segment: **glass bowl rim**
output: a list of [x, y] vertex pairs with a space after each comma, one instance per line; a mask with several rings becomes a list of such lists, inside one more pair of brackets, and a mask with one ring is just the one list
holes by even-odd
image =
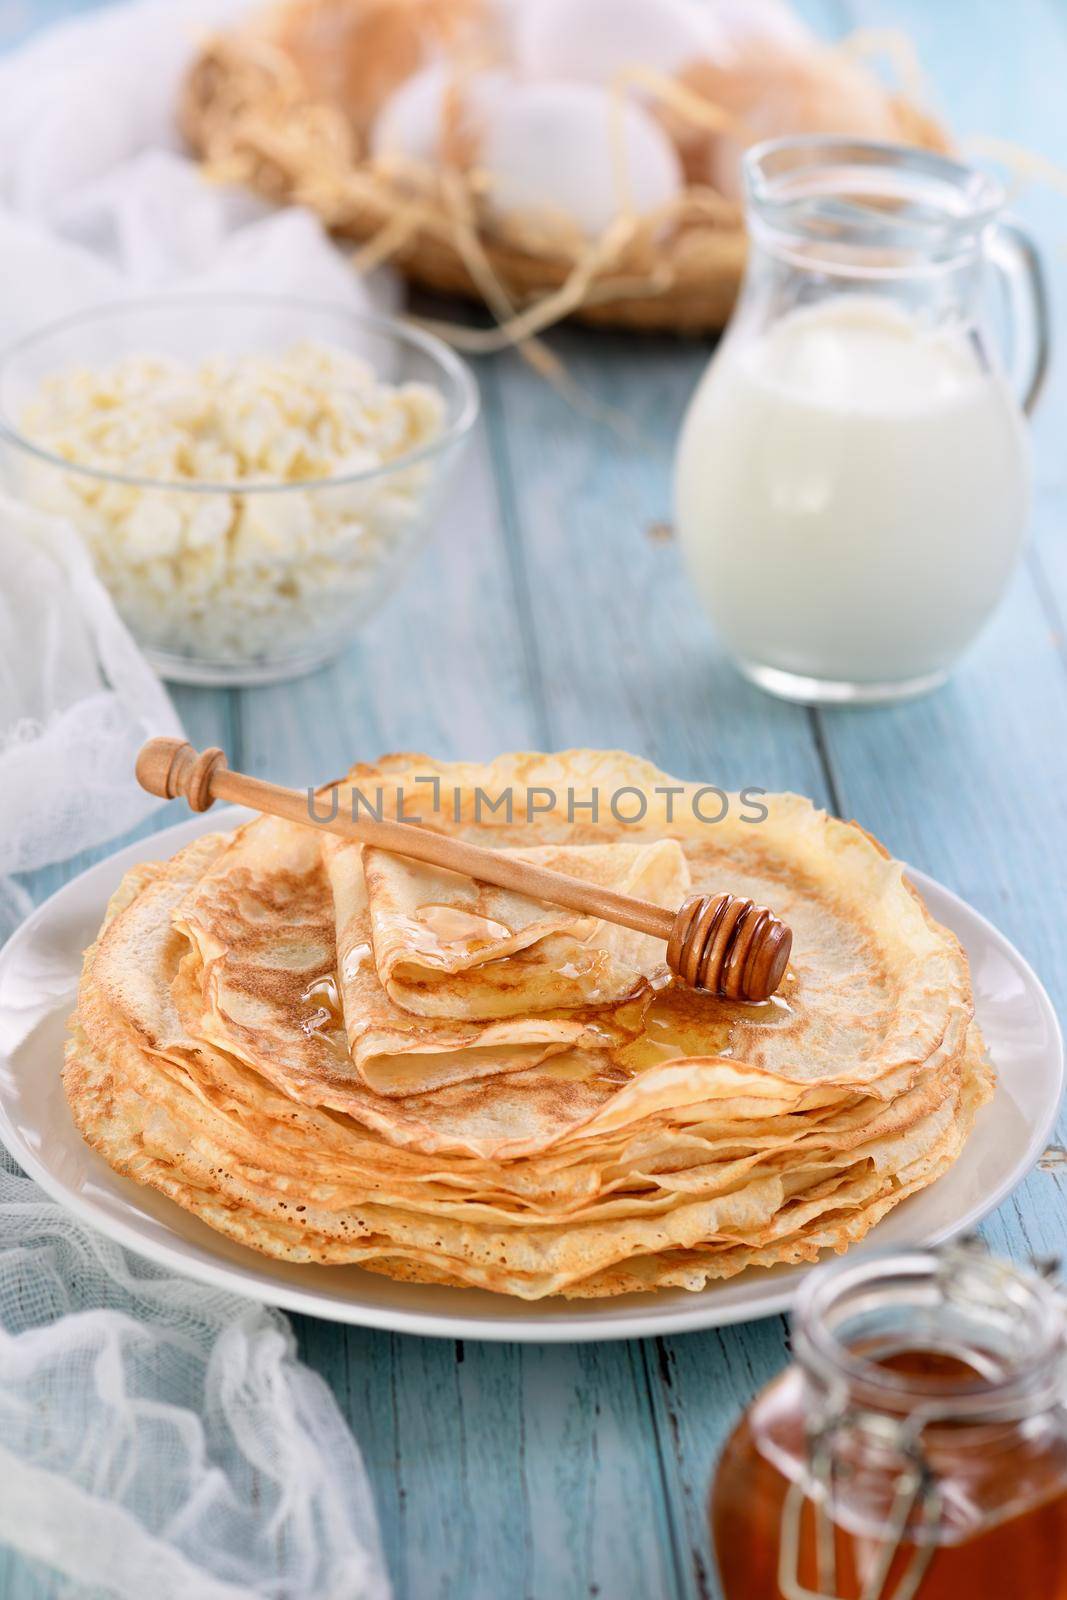
[[[67, 473], [90, 477], [101, 482], [181, 494], [282, 494], [368, 484], [445, 452], [469, 433], [480, 411], [479, 391], [472, 369], [442, 338], [394, 316], [356, 310], [337, 301], [302, 296], [255, 293], [191, 291], [187, 293], [130, 297], [96, 305], [37, 326], [0, 350], [0, 439]], [[3, 405], [3, 382], [14, 361], [48, 339], [82, 326], [143, 312], [188, 311], [221, 306], [246, 308], [302, 310], [339, 316], [362, 329], [420, 350], [449, 378], [456, 395], [454, 419], [433, 439], [383, 464], [353, 472], [295, 481], [219, 480], [177, 480], [127, 473], [70, 461], [31, 439], [10, 420]]]

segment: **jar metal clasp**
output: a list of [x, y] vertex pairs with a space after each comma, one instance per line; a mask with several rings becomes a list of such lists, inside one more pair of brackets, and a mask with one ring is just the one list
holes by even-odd
[[[923, 1531], [932, 1534], [940, 1517], [941, 1503], [936, 1481], [913, 1430], [875, 1413], [854, 1410], [841, 1414], [809, 1436], [808, 1474], [789, 1485], [782, 1509], [779, 1542], [778, 1584], [783, 1600], [841, 1600], [837, 1587], [835, 1528], [832, 1516], [834, 1481], [834, 1444], [837, 1434], [847, 1429], [866, 1434], [874, 1444], [899, 1450], [906, 1463], [895, 1482], [891, 1512], [877, 1556], [865, 1580], [861, 1600], [913, 1600], [937, 1549], [933, 1538], [921, 1539]], [[810, 1485], [814, 1523], [817, 1589], [808, 1588], [800, 1579], [802, 1516]], [[911, 1559], [889, 1593], [886, 1585], [909, 1528], [919, 1533]]]

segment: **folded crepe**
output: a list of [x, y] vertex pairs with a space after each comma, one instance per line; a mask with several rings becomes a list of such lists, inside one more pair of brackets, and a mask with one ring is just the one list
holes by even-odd
[[[384, 1095], [404, 1095], [531, 1067], [572, 1047], [600, 1052], [637, 1035], [655, 983], [667, 980], [663, 942], [592, 918], [541, 905], [522, 895], [372, 849], [362, 850], [327, 836], [323, 844], [335, 911], [339, 990], [349, 1050], [367, 1085]], [[502, 852], [672, 908], [680, 904], [690, 884], [686, 858], [676, 840]]]
[[[366, 952], [364, 906], [369, 912], [374, 966], [391, 999], [405, 1011], [432, 1017], [494, 1019], [567, 1008], [614, 1005], [633, 996], [647, 978], [668, 979], [663, 941], [620, 926], [533, 901], [524, 895], [374, 849], [363, 850], [329, 835], [324, 844], [336, 915], [339, 965], [343, 986]], [[505, 850], [499, 853], [676, 910], [691, 887], [688, 863], [677, 839]]]

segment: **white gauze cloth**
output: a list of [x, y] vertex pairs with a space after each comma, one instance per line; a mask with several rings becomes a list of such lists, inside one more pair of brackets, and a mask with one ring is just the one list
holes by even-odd
[[0, 494], [0, 940], [30, 907], [24, 892], [8, 876], [71, 856], [132, 827], [156, 802], [131, 780], [139, 745], [154, 734], [180, 734], [181, 728], [167, 695], [118, 616], [79, 537], [67, 522], [27, 509]]
[[[298, 1363], [286, 1318], [215, 1290], [163, 1274], [96, 1235], [52, 1203], [0, 1155], [0, 1538], [37, 1572], [55, 1574], [65, 1600], [377, 1600], [388, 1594], [373, 1505], [358, 1451], [326, 1386]], [[173, 119], [175, 92], [190, 53], [209, 26], [226, 26], [242, 0], [138, 0], [56, 28], [0, 61], [0, 346], [55, 317], [134, 294], [237, 289], [325, 298], [357, 309], [390, 307], [392, 282], [361, 283], [312, 217], [294, 209], [274, 213], [245, 195], [206, 186], [181, 150]], [[0, 941], [29, 904], [9, 874], [59, 860], [126, 830], [154, 803], [132, 780], [133, 757], [144, 737], [180, 730], [175, 712], [96, 579], [74, 528], [0, 499]]]
[[66, 1580], [60, 1593], [151, 1600], [381, 1600], [389, 1593], [370, 1489], [360, 1456], [327, 1385], [297, 1360], [292, 1332], [280, 1313], [171, 1275], [128, 1255], [51, 1202], [0, 1153], [0, 1542]]

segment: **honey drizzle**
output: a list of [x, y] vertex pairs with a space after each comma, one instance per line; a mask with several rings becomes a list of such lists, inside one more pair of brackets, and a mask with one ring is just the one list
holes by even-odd
[[774, 1028], [788, 1024], [795, 1014], [788, 1000], [779, 994], [757, 1004], [727, 1002], [697, 994], [676, 983], [654, 995], [644, 1018], [641, 1035], [612, 1052], [614, 1061], [631, 1075], [668, 1061], [692, 1057], [732, 1057], [738, 1034], [755, 1028]]
[[336, 977], [330, 972], [314, 980], [305, 988], [300, 997], [303, 1004], [314, 1005], [314, 1009], [300, 1019], [300, 1027], [306, 1035], [326, 1035], [343, 1031], [343, 1011]]
[[500, 922], [464, 908], [443, 904], [430, 903], [417, 907], [406, 928], [417, 954], [433, 955], [443, 950], [452, 953], [473, 954], [511, 938], [512, 930]]
[[346, 982], [352, 981], [363, 966], [373, 960], [373, 951], [370, 942], [365, 942], [356, 945], [344, 956], [341, 971], [342, 978]]

